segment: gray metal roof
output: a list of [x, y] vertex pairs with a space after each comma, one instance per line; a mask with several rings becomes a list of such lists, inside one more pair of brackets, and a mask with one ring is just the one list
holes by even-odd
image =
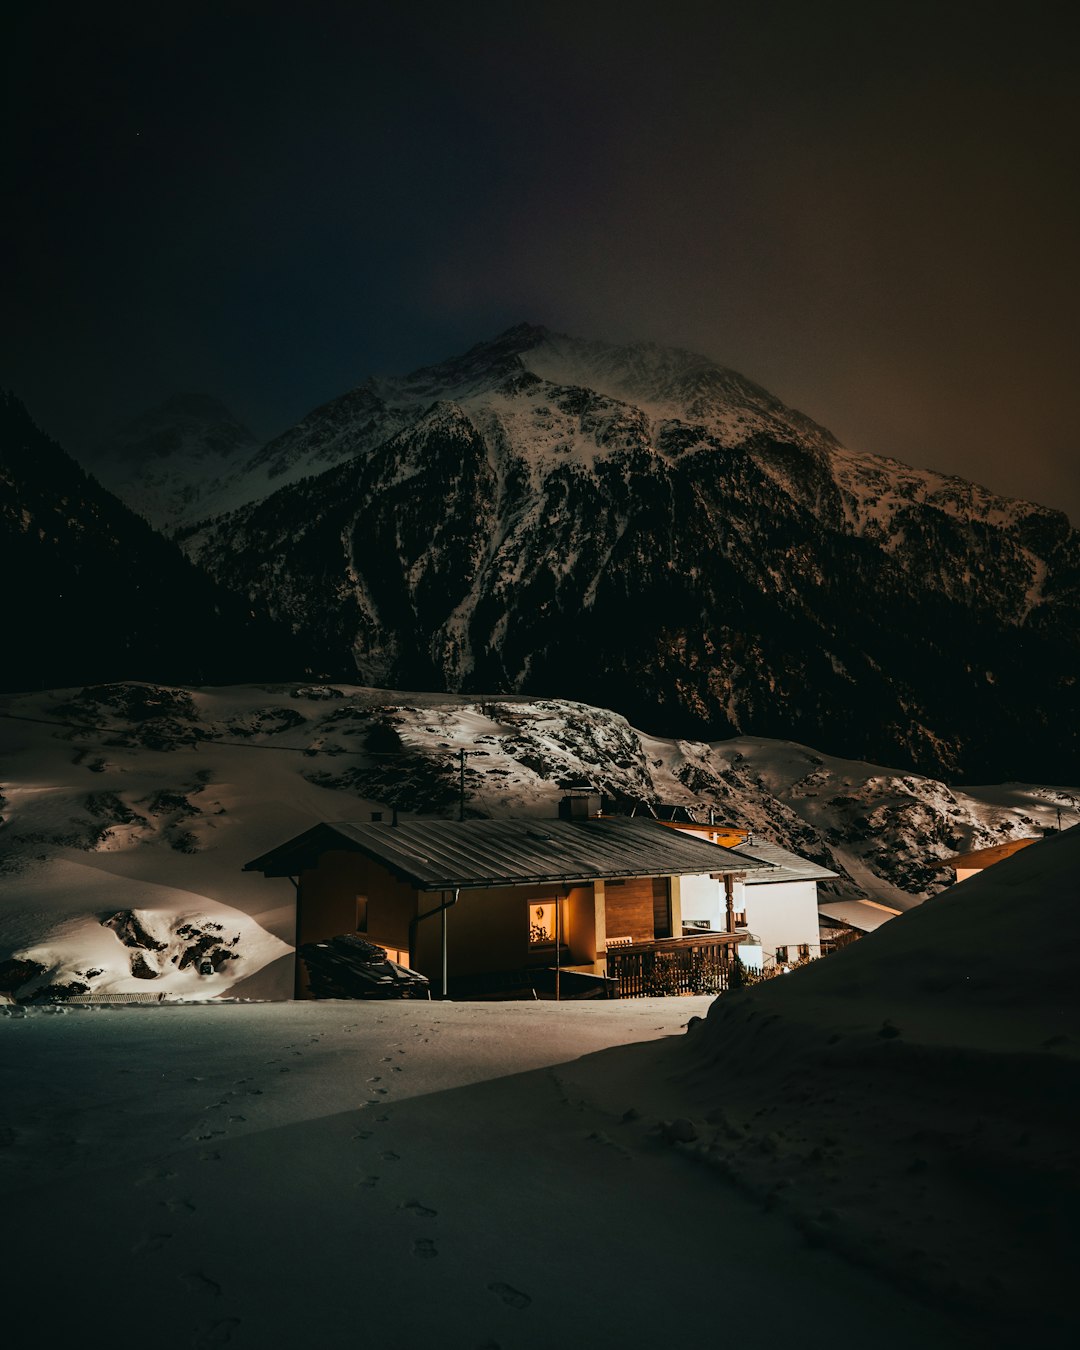
[[756, 859], [771, 865], [770, 870], [747, 876], [745, 884], [762, 884], [802, 880], [836, 878], [838, 874], [773, 844], [762, 842], [746, 843], [735, 846], [731, 851], [747, 859]]
[[532, 883], [769, 870], [768, 864], [669, 828], [650, 819], [601, 818], [579, 821], [520, 819], [493, 820], [410, 820], [398, 824], [345, 822], [320, 825], [245, 865], [244, 871], [259, 871], [268, 876], [294, 876], [317, 865], [319, 856], [329, 851], [358, 851], [380, 862], [419, 889], [432, 891]]

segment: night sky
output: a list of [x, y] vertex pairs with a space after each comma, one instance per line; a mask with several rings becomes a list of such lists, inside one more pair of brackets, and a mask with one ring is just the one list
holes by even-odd
[[5, 322], [0, 382], [17, 392], [43, 427], [78, 454], [120, 422], [179, 389], [214, 393], [265, 437], [374, 372], [402, 371], [454, 353], [523, 319], [587, 337], [668, 342], [701, 351], [758, 381], [854, 446], [967, 477], [1065, 509], [1080, 523], [1077, 417], [1080, 325], [1078, 83], [1065, 5], [753, 3], [275, 3], [49, 5], [45, 0], [8, 21]]

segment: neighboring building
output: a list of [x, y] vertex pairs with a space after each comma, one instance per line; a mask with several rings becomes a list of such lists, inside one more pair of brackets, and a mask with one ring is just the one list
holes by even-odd
[[[296, 889], [297, 947], [356, 931], [387, 950], [391, 959], [424, 973], [438, 990], [445, 981], [555, 966], [595, 978], [605, 976], [608, 945], [634, 949], [659, 943], [666, 949], [686, 943], [684, 882], [710, 882], [717, 894], [759, 871], [772, 871], [769, 863], [749, 854], [737, 853], [648, 819], [590, 818], [591, 800], [566, 799], [559, 820], [522, 819], [321, 824], [248, 863], [243, 870], [290, 879]], [[297, 995], [305, 993], [302, 973], [298, 973]]]
[[837, 873], [770, 843], [748, 842], [737, 846], [731, 851], [744, 858], [770, 864], [769, 870], [749, 871], [735, 886], [736, 906], [741, 898], [745, 927], [759, 939], [766, 966], [770, 957], [779, 964], [791, 964], [802, 960], [818, 958], [821, 954], [819, 918], [818, 881], [837, 878]]
[[748, 939], [738, 947], [743, 964], [759, 969], [775, 964], [791, 964], [821, 956], [817, 887], [818, 881], [837, 877], [836, 873], [772, 844], [752, 841], [748, 832], [717, 825], [671, 823], [667, 826], [683, 834], [695, 834], [747, 860], [768, 865], [728, 879], [719, 879], [707, 874], [681, 879], [683, 930], [723, 931], [732, 923], [735, 929], [745, 931]]
[[1011, 840], [1005, 843], [955, 856], [946, 862], [956, 873], [956, 878], [958, 882], [977, 874], [984, 869], [1009, 857], [1039, 840], [1035, 838], [1028, 837]]
[[[897, 908], [864, 898], [826, 900], [818, 905], [823, 931], [834, 930], [847, 931], [857, 937], [874, 931], [888, 921], [903, 912]], [[836, 932], [829, 935], [835, 942]]]

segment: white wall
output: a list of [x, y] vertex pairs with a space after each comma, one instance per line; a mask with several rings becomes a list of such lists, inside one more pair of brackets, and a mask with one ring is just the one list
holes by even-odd
[[790, 961], [798, 960], [798, 944], [808, 944], [810, 957], [820, 956], [820, 940], [816, 882], [811, 880], [753, 884], [742, 888], [742, 902], [746, 912], [748, 930], [760, 939], [766, 959], [774, 957], [777, 948], [787, 946]]
[[685, 875], [680, 878], [680, 887], [683, 921], [708, 921], [714, 929], [724, 929], [724, 896], [722, 884], [707, 874], [699, 875]]

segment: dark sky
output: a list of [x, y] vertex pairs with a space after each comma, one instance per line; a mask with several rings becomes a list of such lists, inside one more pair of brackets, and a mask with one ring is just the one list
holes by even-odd
[[260, 435], [271, 435], [372, 372], [412, 369], [525, 319], [584, 336], [665, 341], [699, 350], [755, 379], [856, 447], [974, 478], [998, 490], [1066, 508], [1080, 524], [1078, 88], [1066, 5], [769, 3], [379, 3], [49, 4], [26, 4], [7, 30], [6, 286], [1, 375], [48, 431], [79, 452], [124, 418], [179, 389], [219, 395]]

